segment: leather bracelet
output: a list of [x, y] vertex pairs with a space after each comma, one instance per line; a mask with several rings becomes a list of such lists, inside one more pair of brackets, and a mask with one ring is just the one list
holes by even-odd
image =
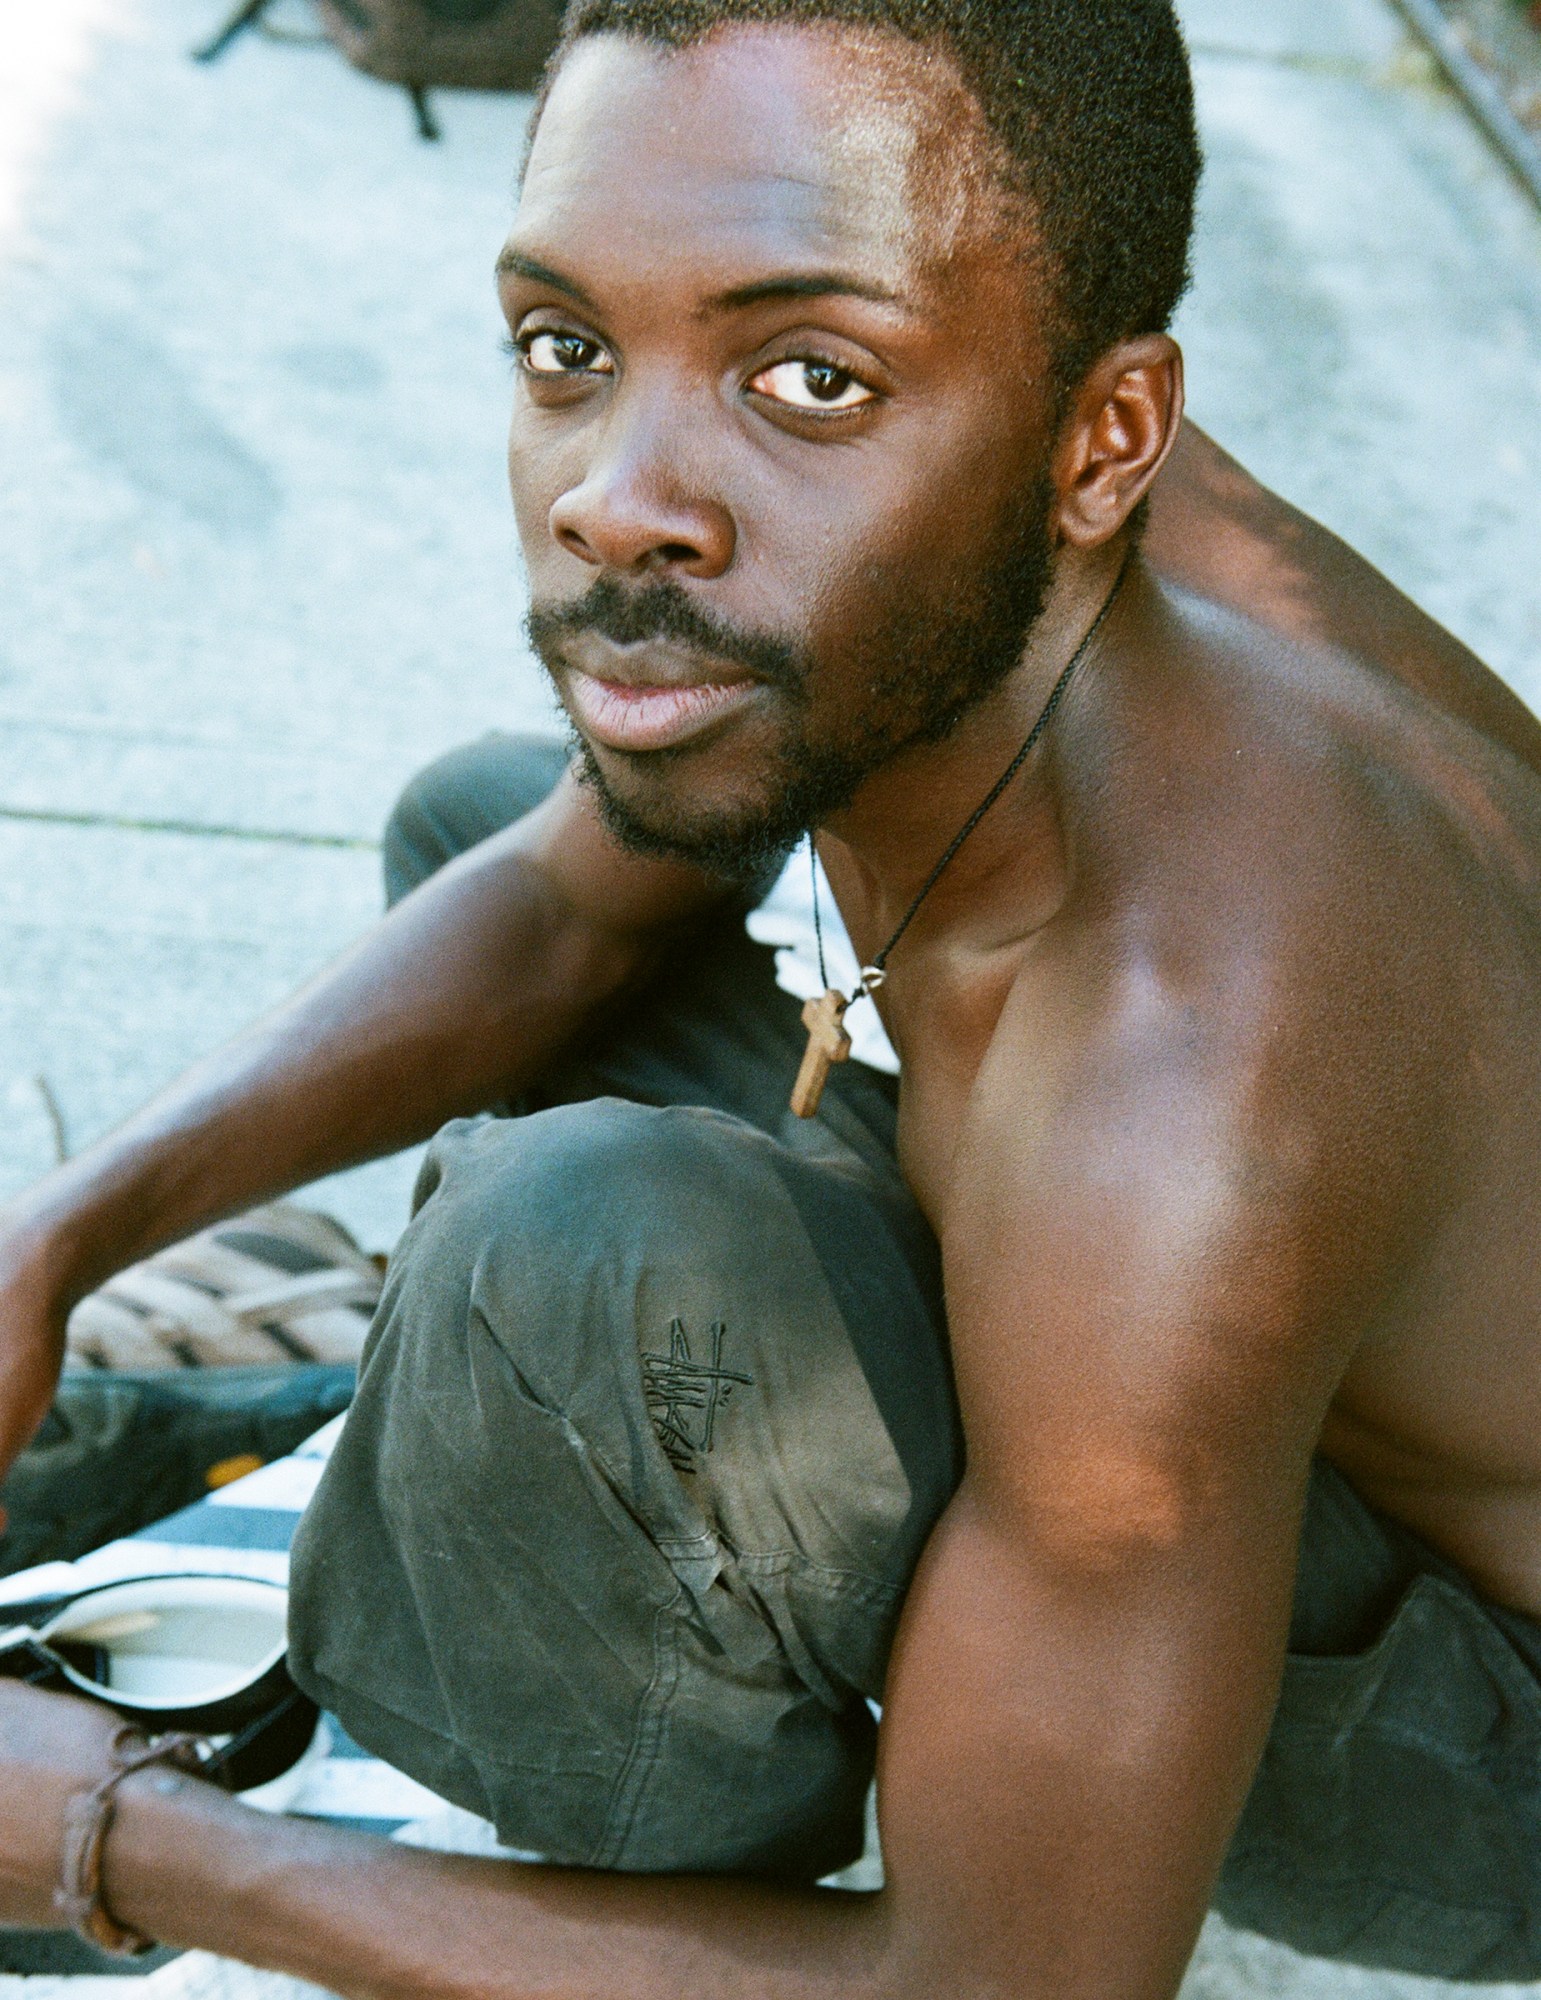
[[160, 1764], [196, 1773], [210, 1752], [205, 1738], [177, 1733], [150, 1739], [131, 1724], [118, 1730], [110, 1749], [112, 1768], [95, 1786], [74, 1796], [67, 1805], [64, 1820], [60, 1880], [54, 1894], [54, 1907], [76, 1934], [107, 1955], [136, 1958], [157, 1948], [155, 1942], [113, 1918], [102, 1902], [102, 1881], [106, 1839], [115, 1817], [118, 1785], [136, 1772]]

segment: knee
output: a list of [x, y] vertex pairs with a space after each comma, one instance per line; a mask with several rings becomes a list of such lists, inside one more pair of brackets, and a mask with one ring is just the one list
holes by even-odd
[[[416, 1214], [393, 1264], [332, 1490], [367, 1487], [393, 1557], [417, 1578], [465, 1580], [482, 1563], [489, 1599], [522, 1593], [532, 1621], [566, 1620], [573, 1589], [607, 1579], [616, 1593], [605, 1616], [577, 1607], [574, 1630], [633, 1632], [640, 1673], [653, 1672], [655, 1618], [667, 1603], [680, 1633], [699, 1635], [703, 1711], [725, 1703], [731, 1727], [768, 1747], [789, 1701], [821, 1744], [854, 1694], [880, 1690], [895, 1614], [924, 1539], [957, 1478], [946, 1342], [896, 1259], [886, 1292], [828, 1271], [784, 1178], [802, 1169], [764, 1133], [715, 1111], [601, 1099], [516, 1119], [467, 1121], [445, 1128], [426, 1158]], [[820, 1189], [848, 1250], [864, 1235], [875, 1255], [885, 1220], [841, 1175], [822, 1175]], [[860, 1758], [813, 1745], [814, 1792], [860, 1803]], [[667, 1763], [698, 1773], [724, 1755], [719, 1735], [682, 1717]]]
[[[604, 1097], [519, 1118], [465, 1121], [445, 1129], [429, 1150], [417, 1189], [415, 1217], [393, 1262], [382, 1311], [417, 1372], [459, 1365], [423, 1346], [447, 1340], [495, 1355], [519, 1394], [570, 1424], [597, 1449], [635, 1466], [638, 1441], [655, 1436], [654, 1378], [680, 1341], [699, 1367], [724, 1328], [731, 1373], [781, 1371], [789, 1328], [813, 1347], [816, 1325], [833, 1340], [845, 1335], [798, 1220], [769, 1162], [775, 1142], [740, 1121], [701, 1107], [652, 1107]], [[731, 1426], [716, 1431], [716, 1465], [733, 1442]], [[653, 1474], [669, 1475], [668, 1456], [653, 1454]]]
[[[711, 1533], [742, 1554], [797, 1551], [809, 1575], [857, 1574], [891, 1587], [906, 1579], [926, 1535], [957, 1481], [960, 1449], [945, 1330], [925, 1288], [908, 1268], [881, 1210], [845, 1176], [817, 1173], [817, 1186], [789, 1187], [804, 1167], [758, 1129], [709, 1109], [597, 1100], [516, 1119], [451, 1126], [430, 1152], [396, 1284], [425, 1283], [423, 1306], [396, 1315], [414, 1342], [434, 1322], [486, 1367], [489, 1398], [497, 1383], [556, 1419], [626, 1483], [629, 1504], [665, 1538]], [[464, 1365], [457, 1352], [420, 1355], [413, 1369], [426, 1382]]]
[[605, 1466], [604, 1478], [579, 1482], [592, 1499], [609, 1489], [624, 1494], [624, 1510], [674, 1548], [701, 1542], [708, 1528], [658, 1444], [648, 1406], [641, 1349], [668, 1344], [668, 1312], [655, 1339], [650, 1298], [660, 1260], [711, 1265], [719, 1254], [711, 1227], [700, 1228], [693, 1259], [677, 1254], [683, 1204], [707, 1176], [693, 1124], [718, 1114], [656, 1110], [617, 1100], [597, 1100], [518, 1118], [463, 1120], [446, 1128], [430, 1147], [417, 1188], [415, 1215], [393, 1259], [365, 1361], [353, 1423], [380, 1429], [372, 1473], [396, 1529], [413, 1542], [476, 1516], [477, 1495], [497, 1490], [549, 1483], [554, 1462]]
[[450, 861], [532, 810], [555, 787], [567, 763], [564, 747], [545, 739], [493, 733], [471, 744], [460, 746], [432, 762], [410, 780], [391, 811], [382, 838], [382, 857], [387, 905], [392, 905]]
[[614, 1359], [595, 1350], [632, 1344], [650, 1293], [660, 1285], [672, 1312], [681, 1308], [679, 1286], [692, 1270], [700, 1276], [733, 1250], [731, 1163], [744, 1146], [769, 1143], [720, 1114], [692, 1107], [650, 1107], [602, 1097], [517, 1118], [467, 1120], [445, 1128], [428, 1152], [416, 1191], [414, 1220], [395, 1262], [402, 1280], [459, 1291], [465, 1313], [521, 1366], [534, 1365], [528, 1352], [532, 1338], [551, 1350], [541, 1371], [555, 1397], [581, 1384], [595, 1366]]
[[[764, 1537], [714, 1532], [710, 1496], [680, 1476], [660, 1442], [636, 1351], [652, 1309], [637, 1297], [636, 1270], [667, 1251], [737, 1143], [730, 1121], [609, 1101], [448, 1128], [429, 1153], [418, 1212], [394, 1266], [355, 1404], [296, 1548], [295, 1648], [304, 1683], [366, 1744], [457, 1802], [494, 1819], [505, 1842], [580, 1865], [658, 1870], [740, 1869], [814, 1874], [848, 1859], [858, 1845], [872, 1731], [846, 1658], [880, 1654], [887, 1642], [872, 1590], [844, 1591], [837, 1603], [784, 1587], [789, 1527], [778, 1515]], [[765, 1520], [778, 1483], [762, 1438], [732, 1487], [755, 1494]], [[716, 1264], [731, 1279], [733, 1249], [707, 1234], [673, 1259], [683, 1269]], [[734, 1450], [738, 1401], [718, 1426], [718, 1456]], [[743, 1568], [740, 1551], [763, 1540], [772, 1556]]]

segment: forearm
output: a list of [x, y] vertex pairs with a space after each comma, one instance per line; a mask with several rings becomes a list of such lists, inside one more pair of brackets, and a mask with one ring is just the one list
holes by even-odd
[[1234, 1647], [1205, 1591], [1180, 1631], [1143, 1586], [1027, 1589], [999, 1559], [956, 1568], [946, 1530], [918, 1590], [929, 1637], [902, 1646], [884, 1729], [900, 1746], [885, 1760], [884, 1823], [891, 1886], [872, 1897], [725, 1880], [603, 1874], [430, 1854], [315, 1824], [269, 1821], [190, 1780], [132, 1780], [110, 1846], [105, 1898], [114, 1915], [150, 1935], [304, 1978], [349, 2000], [538, 2000], [938, 2000], [1173, 2000], [1261, 1737], [1274, 1670], [1257, 1662], [1256, 1633]]
[[637, 975], [646, 953], [638, 936], [575, 919], [540, 867], [503, 842], [490, 842], [414, 894], [315, 983], [189, 1072], [111, 1135], [35, 1186], [10, 1211], [11, 1233], [44, 1242], [60, 1293], [77, 1296], [132, 1259], [223, 1214], [324, 1174], [418, 1141], [452, 1115], [480, 1109], [524, 1085], [596, 1008]]
[[480, 2000], [680, 2000], [877, 2000], [900, 1992], [884, 1976], [882, 1898], [705, 1879], [604, 1875], [428, 1853], [305, 1821], [273, 1821], [187, 1779], [165, 1792], [144, 1776], [124, 1788], [108, 1854], [107, 1901], [116, 1916], [153, 1936], [307, 1979], [350, 2000], [415, 2000], [415, 1996], [474, 1996]]

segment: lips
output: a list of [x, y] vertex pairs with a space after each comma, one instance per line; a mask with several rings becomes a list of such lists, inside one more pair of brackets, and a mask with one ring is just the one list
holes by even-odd
[[615, 750], [640, 752], [675, 747], [707, 732], [756, 701], [763, 685], [735, 664], [665, 647], [655, 640], [624, 647], [589, 631], [572, 635], [562, 647], [568, 671], [562, 676], [564, 697], [575, 724], [592, 742]]

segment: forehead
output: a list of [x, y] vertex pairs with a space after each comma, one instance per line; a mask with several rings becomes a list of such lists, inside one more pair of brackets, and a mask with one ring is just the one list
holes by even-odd
[[733, 262], [808, 258], [869, 265], [878, 281], [920, 283], [984, 234], [996, 237], [1004, 195], [984, 117], [948, 54], [878, 31], [821, 24], [795, 27], [734, 27], [678, 50], [608, 33], [578, 42], [555, 79], [532, 144], [511, 241], [521, 251], [571, 267], [573, 249], [609, 251], [605, 261], [657, 269], [679, 255]]

